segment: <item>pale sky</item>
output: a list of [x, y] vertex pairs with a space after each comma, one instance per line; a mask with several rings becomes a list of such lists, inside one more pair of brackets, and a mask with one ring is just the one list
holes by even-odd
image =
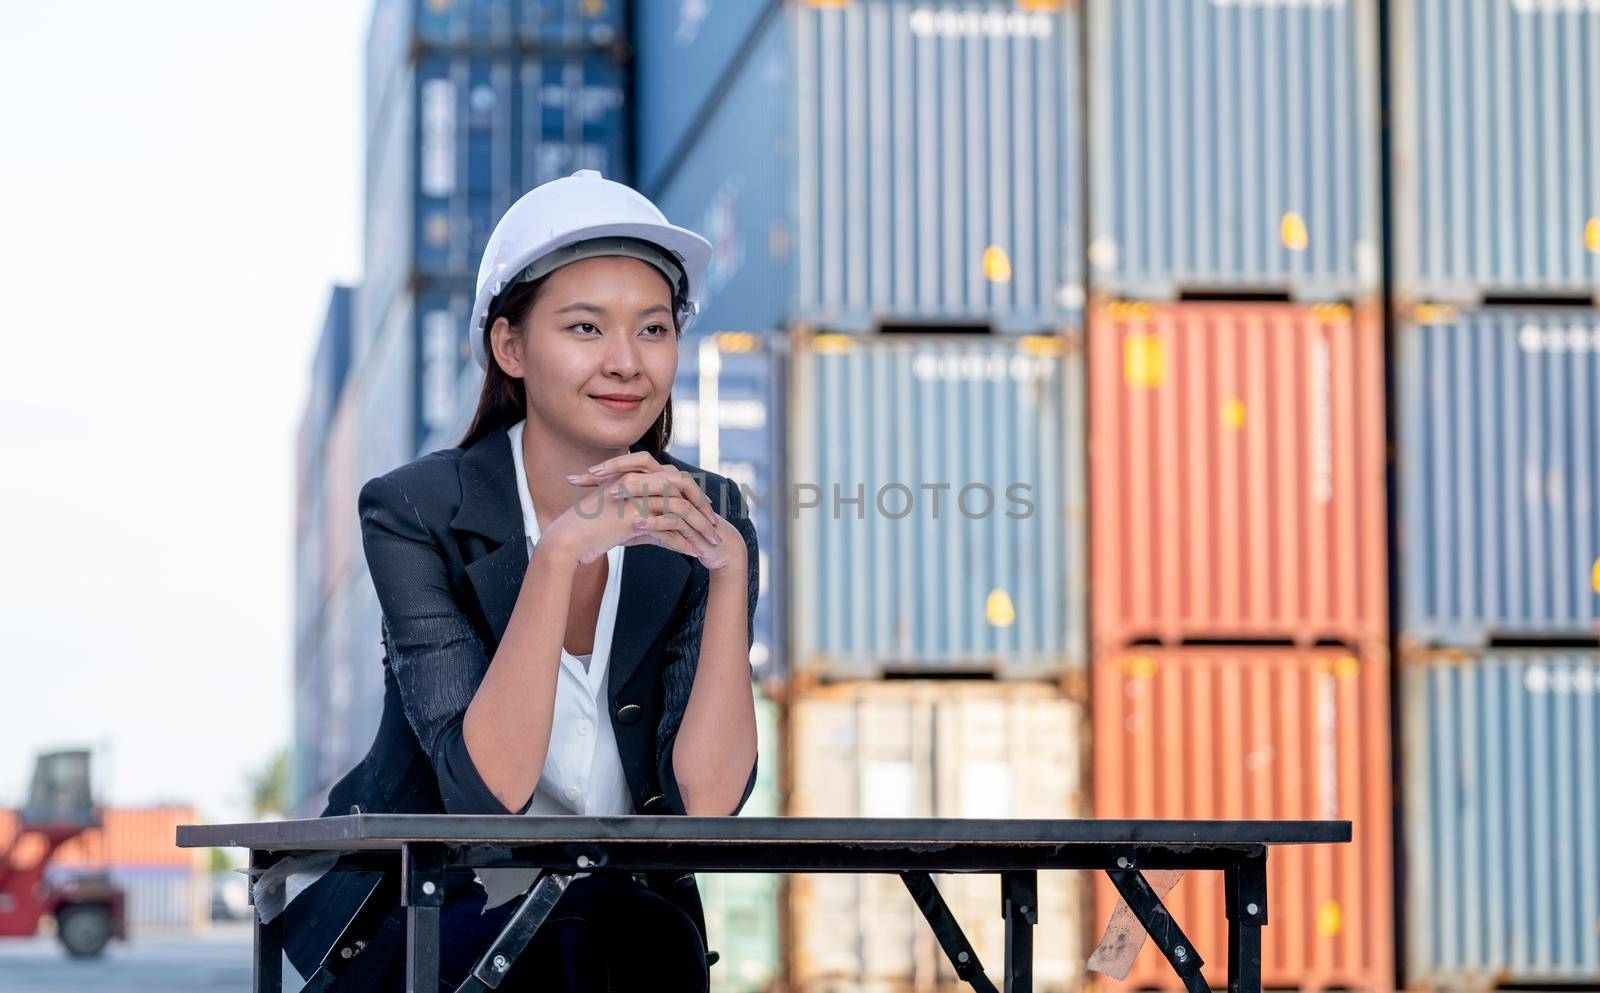
[[360, 277], [362, 60], [369, 0], [245, 4], [168, 0], [134, 4], [92, 0], [73, 4], [6, 2], [0, 15], [0, 350], [0, 507], [6, 538], [0, 588], [4, 713], [0, 720], [0, 807], [19, 804], [37, 749], [80, 745], [96, 747], [101, 802], [135, 804], [167, 800], [197, 803], [209, 821], [246, 817], [242, 775], [289, 741], [291, 726], [292, 499], [294, 443], [314, 342], [331, 283]]

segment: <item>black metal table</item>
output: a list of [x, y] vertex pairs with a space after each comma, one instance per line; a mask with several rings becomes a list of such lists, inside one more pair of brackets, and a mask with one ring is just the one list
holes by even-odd
[[[307, 993], [326, 988], [360, 953], [366, 935], [400, 902], [406, 909], [408, 990], [433, 993], [439, 986], [440, 918], [446, 870], [456, 868], [526, 867], [544, 869], [461, 990], [495, 989], [576, 873], [613, 871], [894, 873], [900, 875], [959, 977], [980, 992], [997, 990], [930, 877], [930, 872], [998, 873], [1006, 935], [1003, 988], [1009, 993], [1032, 990], [1032, 926], [1037, 923], [1036, 874], [1039, 870], [1104, 870], [1191, 993], [1210, 990], [1201, 974], [1203, 960], [1142, 874], [1147, 869], [1219, 870], [1225, 873], [1229, 991], [1260, 993], [1261, 927], [1267, 923], [1267, 852], [1272, 845], [1349, 842], [1349, 821], [1195, 821], [1050, 819], [1018, 820], [776, 817], [530, 816], [359, 814], [311, 819], [178, 827], [178, 846], [249, 848], [252, 880], [285, 857], [313, 852], [340, 852], [340, 869], [383, 870], [367, 900], [305, 987]], [[253, 964], [255, 993], [281, 993], [283, 918], [264, 923], [256, 916]]]

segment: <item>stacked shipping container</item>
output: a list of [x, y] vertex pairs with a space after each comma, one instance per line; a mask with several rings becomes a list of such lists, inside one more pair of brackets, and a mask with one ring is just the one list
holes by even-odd
[[[1090, 0], [1089, 451], [1096, 816], [1182, 818], [1310, 817], [1352, 820], [1354, 846], [1291, 853], [1273, 881], [1263, 953], [1264, 986], [1392, 988], [1389, 684], [1383, 330], [1381, 315], [1376, 2], [1218, 4], [1208, 0]], [[1220, 880], [1201, 872], [1180, 883], [1168, 901], [1220, 984], [1227, 969]], [[1182, 988], [1177, 975], [1152, 945], [1134, 960], [1131, 975], [1104, 988]], [[1118, 899], [1108, 881], [1097, 882], [1097, 920], [1108, 918]]]
[[1437, 986], [1600, 982], [1600, 903], [1595, 836], [1596, 671], [1600, 661], [1600, 315], [1600, 136], [1593, 99], [1600, 90], [1600, 7], [1538, 0], [1420, 1], [1393, 5], [1396, 396], [1399, 404], [1400, 737], [1404, 745], [1406, 983]]
[[[824, 5], [777, 0], [736, 5], [639, 4], [637, 28], [637, 156], [640, 185], [672, 219], [705, 233], [715, 246], [700, 330], [785, 357], [762, 403], [735, 354], [687, 344], [675, 396], [681, 399], [678, 453], [752, 485], [765, 562], [789, 609], [783, 669], [793, 784], [788, 813], [852, 814], [899, 803], [896, 813], [974, 816], [1067, 816], [1083, 806], [1076, 767], [1082, 708], [1058, 689], [1084, 666], [1081, 362], [1081, 127], [1078, 100], [1077, 9], [1070, 4], [979, 0]], [[895, 877], [794, 877], [788, 904], [789, 982], [798, 989], [930, 987], [956, 983]], [[1039, 978], [1049, 990], [1077, 985], [1081, 971], [1081, 880], [1046, 873]], [[951, 878], [940, 885], [983, 955], [999, 962], [999, 903], [978, 878]], [[730, 429], [775, 411], [788, 436], [732, 438]], [[1040, 682], [876, 681], [886, 674], [924, 677], [960, 672]], [[717, 453], [694, 441], [712, 418], [722, 427]], [[716, 394], [707, 393], [706, 355], [722, 365]], [[754, 458], [732, 455], [732, 445], [755, 445]], [[757, 648], [768, 623], [758, 612]]]

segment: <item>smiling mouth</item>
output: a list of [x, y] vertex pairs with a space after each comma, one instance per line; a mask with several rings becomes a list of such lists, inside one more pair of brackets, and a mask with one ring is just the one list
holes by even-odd
[[593, 399], [613, 409], [625, 411], [630, 411], [635, 409], [642, 403], [643, 397], [623, 395], [590, 395]]

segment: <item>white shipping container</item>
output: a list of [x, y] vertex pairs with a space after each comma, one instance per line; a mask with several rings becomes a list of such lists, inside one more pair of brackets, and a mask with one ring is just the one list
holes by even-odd
[[[1051, 684], [974, 681], [901, 680], [835, 684], [795, 699], [790, 709], [791, 816], [1060, 818], [1088, 816], [1083, 774], [1084, 708]], [[790, 875], [791, 977], [796, 987], [809, 990], [878, 987], [917, 989], [955, 985], [957, 978], [903, 882], [896, 874], [825, 874]], [[1045, 871], [1038, 873], [1039, 913], [1035, 934], [1035, 988], [1042, 991], [1075, 989], [1083, 976], [1086, 880], [1079, 872]], [[1004, 926], [997, 874], [935, 874], [936, 884], [991, 978], [999, 978], [1004, 961]]]

